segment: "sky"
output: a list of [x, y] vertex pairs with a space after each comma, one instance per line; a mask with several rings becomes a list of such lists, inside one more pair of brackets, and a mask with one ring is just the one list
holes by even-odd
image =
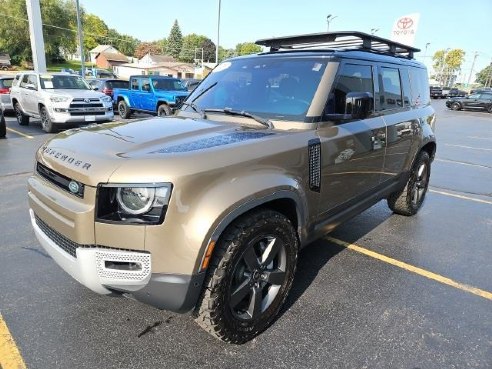
[[[470, 72], [475, 53], [479, 52], [473, 70], [473, 75], [491, 63], [492, 57], [491, 27], [492, 23], [492, 0], [290, 0], [220, 0], [220, 40], [219, 45], [225, 48], [235, 48], [236, 44], [244, 42], [253, 42], [257, 39], [307, 33], [323, 32], [327, 30], [327, 15], [337, 16], [330, 23], [330, 31], [360, 31], [370, 33], [371, 28], [378, 28], [376, 35], [381, 37], [390, 38], [393, 23], [401, 16], [412, 13], [420, 13], [420, 19], [414, 46], [423, 50], [415, 56], [430, 67], [432, 54], [438, 50], [460, 48], [466, 51], [465, 61], [462, 67], [462, 75], [458, 77], [458, 82], [466, 82]], [[118, 32], [131, 35], [143, 41], [151, 41], [168, 37], [173, 23], [177, 19], [183, 35], [193, 33], [205, 35], [217, 44], [217, 33], [219, 0], [80, 0], [81, 5], [89, 12], [102, 18], [110, 28], [115, 28]], [[425, 54], [426, 43], [430, 43]]]

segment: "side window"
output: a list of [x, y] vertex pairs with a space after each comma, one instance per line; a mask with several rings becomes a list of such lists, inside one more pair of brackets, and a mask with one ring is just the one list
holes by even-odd
[[372, 67], [369, 65], [345, 64], [342, 65], [333, 89], [328, 98], [327, 104], [325, 108], [325, 114], [345, 114], [346, 107], [345, 106], [346, 97], [349, 92], [367, 92], [374, 96], [373, 80], [372, 75]]
[[134, 90], [139, 90], [139, 82], [137, 78], [132, 78], [131, 81], [131, 89]]
[[36, 75], [29, 75], [28, 79], [28, 83], [34, 85], [35, 89], [38, 89], [38, 84]]
[[419, 106], [426, 105], [430, 103], [430, 90], [428, 86], [428, 80], [427, 73], [425, 69], [415, 68], [411, 67], [413, 68], [409, 68], [410, 81], [411, 85], [411, 102], [412, 106]]
[[19, 74], [18, 73], [15, 77], [14, 81], [13, 82], [13, 86], [19, 86], [20, 80], [21, 75]]
[[27, 75], [24, 75], [21, 82], [20, 87], [25, 88], [26, 88], [26, 86], [28, 83], [28, 77], [30, 77], [26, 74]]
[[402, 86], [403, 96], [403, 102], [405, 107], [409, 107], [411, 105], [410, 100], [411, 93], [410, 82], [408, 71], [406, 68], [400, 68], [400, 73]]
[[150, 79], [148, 78], [146, 78], [141, 80], [142, 91], [146, 92], [150, 92], [151, 90], [150, 83]]
[[399, 70], [395, 68], [381, 67], [380, 72], [380, 86], [382, 87], [380, 93], [380, 110], [388, 110], [397, 108], [402, 107], [402, 96], [400, 78], [399, 74]]
[[482, 94], [480, 98], [483, 99], [487, 100], [491, 100], [492, 98], [492, 94], [486, 93], [487, 94]]

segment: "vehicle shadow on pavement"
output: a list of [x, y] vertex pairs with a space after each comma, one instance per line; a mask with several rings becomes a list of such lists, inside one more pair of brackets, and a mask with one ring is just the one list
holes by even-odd
[[[296, 303], [313, 282], [321, 269], [327, 265], [333, 257], [346, 249], [343, 247], [333, 243], [323, 238], [321, 238], [302, 249], [299, 254], [296, 275], [290, 293], [279, 315], [282, 315]], [[352, 219], [342, 224], [333, 231], [327, 235], [344, 241], [350, 243], [355, 243], [359, 240], [365, 237], [381, 224], [391, 217], [393, 213], [382, 204], [380, 203]]]

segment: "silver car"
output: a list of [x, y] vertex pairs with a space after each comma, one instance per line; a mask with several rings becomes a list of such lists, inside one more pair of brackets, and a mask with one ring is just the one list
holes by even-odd
[[5, 112], [12, 112], [14, 111], [10, 95], [10, 88], [11, 88], [14, 77], [7, 76], [3, 76], [1, 77], [0, 78], [0, 109]]

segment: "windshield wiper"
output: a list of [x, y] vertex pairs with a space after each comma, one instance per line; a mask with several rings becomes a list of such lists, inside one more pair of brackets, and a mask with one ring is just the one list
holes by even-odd
[[192, 103], [193, 103], [202, 96], [216, 85], [217, 85], [218, 82], [214, 82], [209, 86], [198, 94], [191, 102]]
[[226, 107], [223, 109], [204, 109], [204, 112], [220, 112], [229, 115], [241, 116], [250, 118], [260, 123], [270, 129], [272, 129], [273, 125], [271, 121], [265, 118], [263, 118], [245, 111], [239, 111], [231, 109], [231, 108]]
[[201, 119], [206, 119], [206, 113], [201, 109], [193, 102], [185, 102], [187, 101], [183, 102], [182, 103], [183, 106], [188, 106], [192, 108], [195, 112], [199, 114]]

